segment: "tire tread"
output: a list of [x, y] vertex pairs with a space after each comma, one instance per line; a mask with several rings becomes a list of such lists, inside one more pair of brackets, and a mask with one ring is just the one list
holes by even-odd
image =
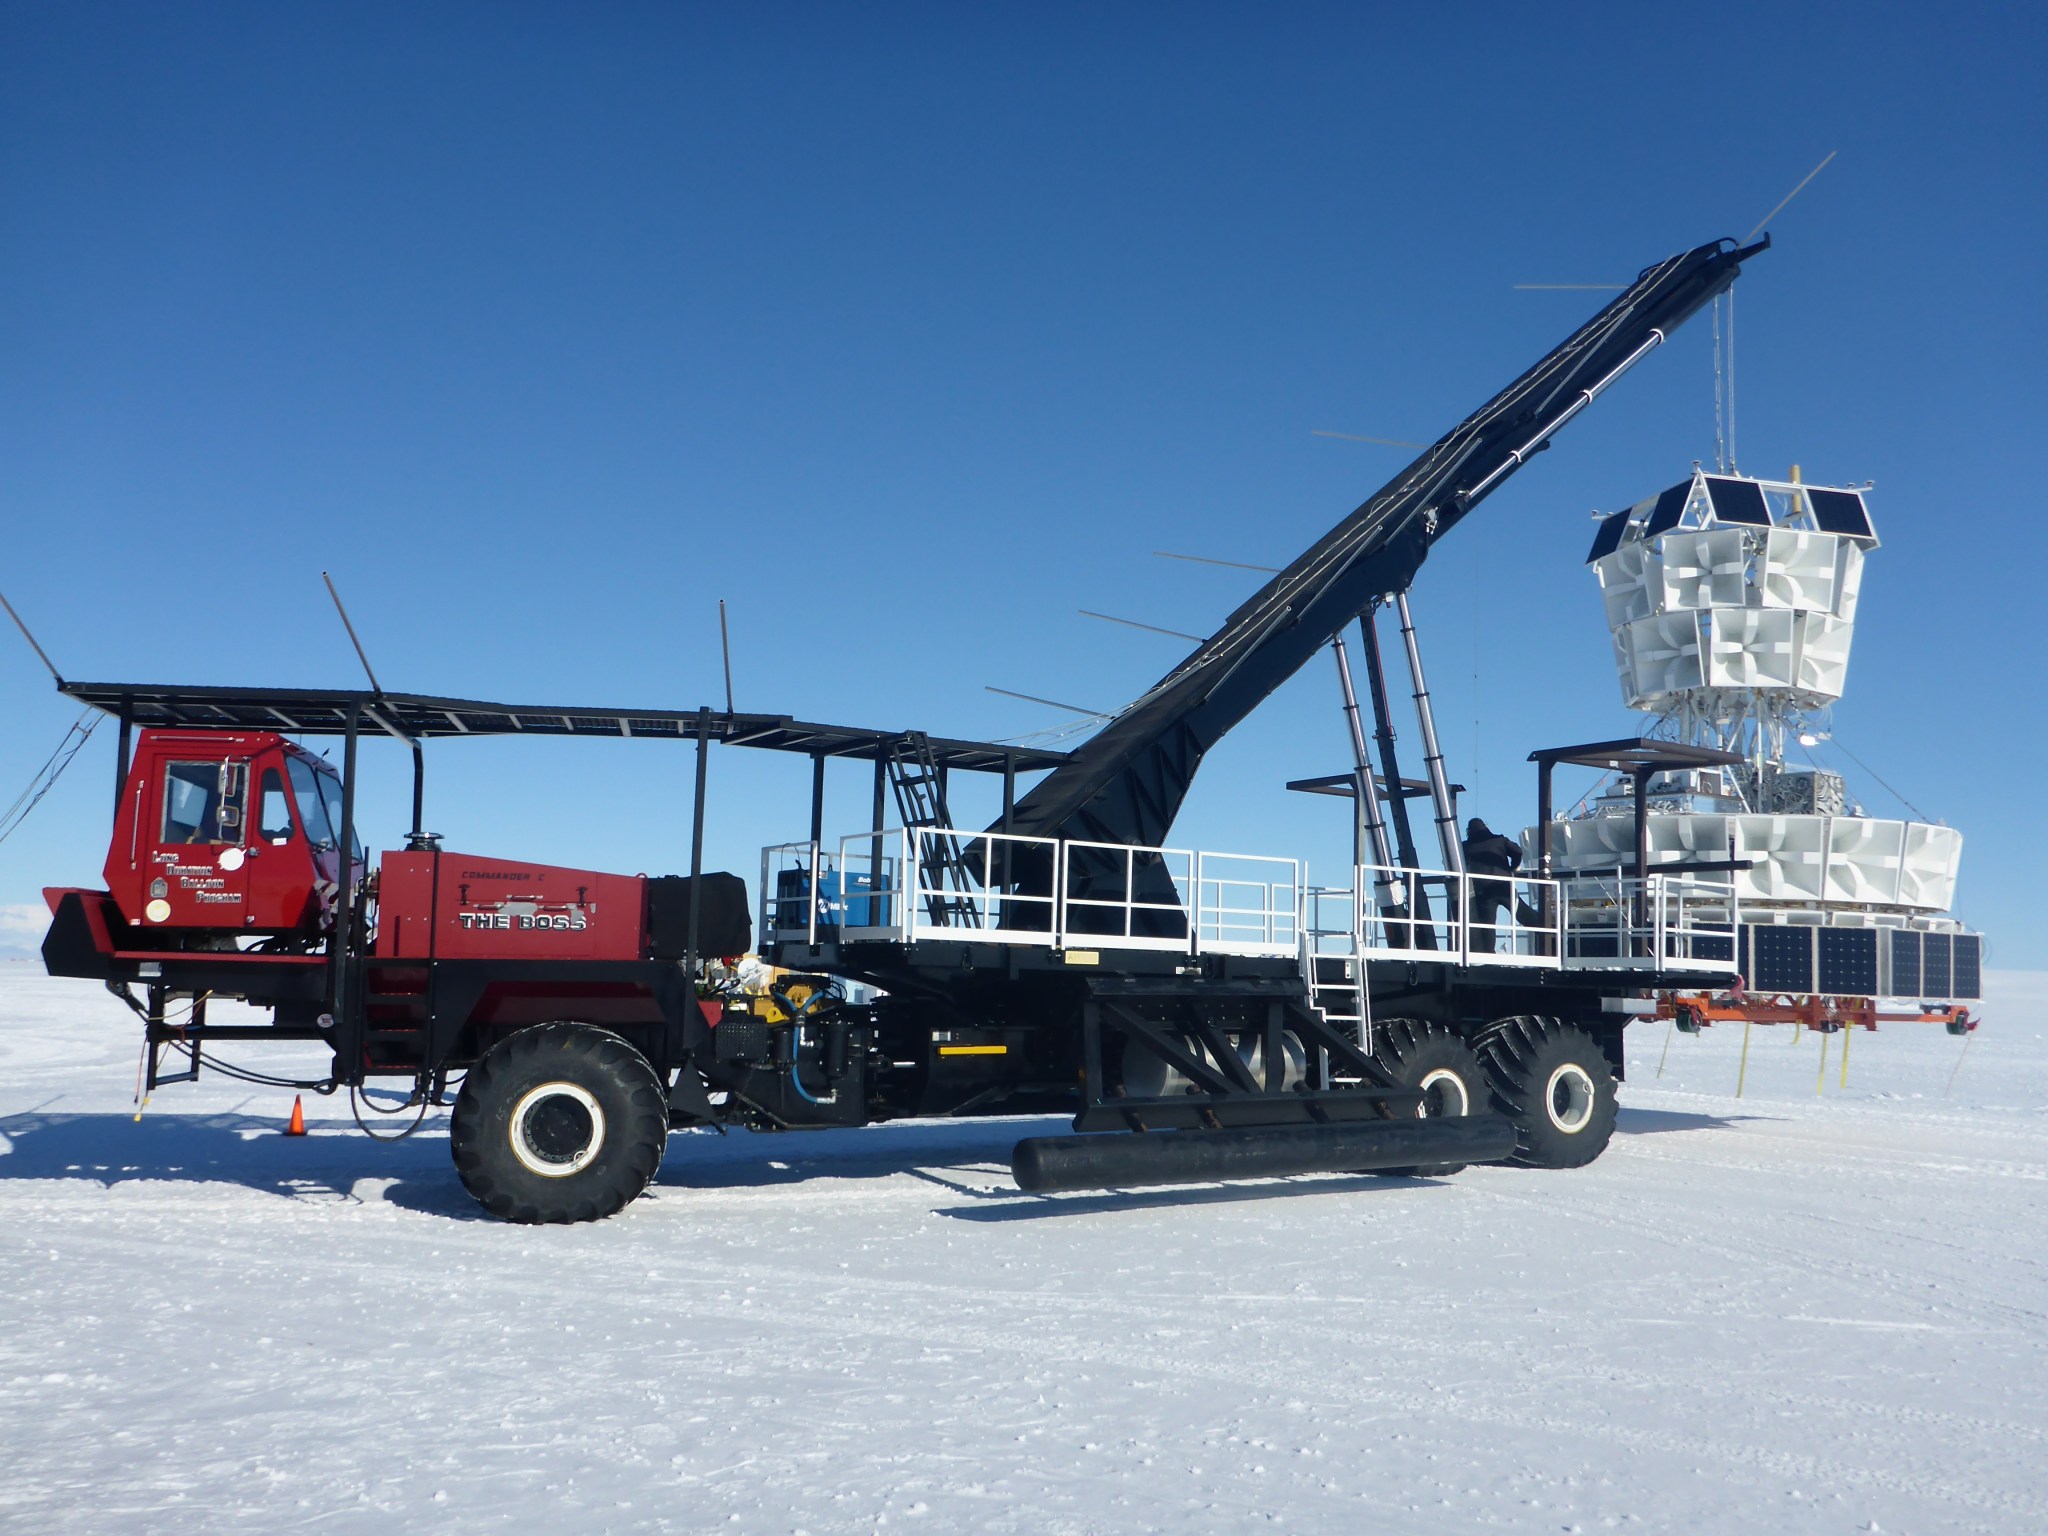
[[[1616, 1116], [1615, 1087], [1611, 1069], [1593, 1034], [1579, 1026], [1536, 1016], [1521, 1016], [1501, 1021], [1486, 1031], [1481, 1057], [1495, 1107], [1516, 1125], [1517, 1147], [1510, 1161], [1526, 1167], [1575, 1168], [1591, 1163], [1604, 1151], [1612, 1135]], [[1584, 1131], [1567, 1135], [1552, 1127], [1542, 1098], [1550, 1072], [1567, 1060], [1583, 1066], [1595, 1085], [1593, 1117]]]
[[[462, 1183], [485, 1210], [500, 1219], [523, 1224], [585, 1222], [609, 1217], [639, 1196], [657, 1173], [668, 1133], [667, 1102], [652, 1066], [631, 1043], [612, 1031], [581, 1023], [557, 1022], [520, 1029], [487, 1052], [466, 1075], [450, 1124], [451, 1155]], [[528, 1078], [551, 1074], [597, 1080], [626, 1101], [630, 1122], [606, 1133], [622, 1137], [619, 1150], [600, 1159], [605, 1178], [594, 1188], [564, 1189], [560, 1203], [544, 1203], [513, 1187], [514, 1172], [502, 1167], [491, 1135], [482, 1123], [490, 1110]]]

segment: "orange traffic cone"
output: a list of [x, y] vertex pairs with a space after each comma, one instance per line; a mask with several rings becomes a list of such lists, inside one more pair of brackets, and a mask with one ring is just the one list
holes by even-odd
[[302, 1096], [295, 1095], [294, 1105], [284, 1135], [292, 1137], [301, 1137], [307, 1135], [302, 1102]]

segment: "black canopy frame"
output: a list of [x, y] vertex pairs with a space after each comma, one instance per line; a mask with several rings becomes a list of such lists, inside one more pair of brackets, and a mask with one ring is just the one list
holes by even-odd
[[[425, 759], [422, 742], [432, 738], [507, 737], [662, 740], [695, 743], [690, 868], [693, 883], [701, 876], [709, 745], [745, 746], [808, 756], [813, 763], [810, 832], [814, 844], [822, 838], [825, 762], [834, 757], [874, 763], [874, 815], [881, 824], [890, 767], [912, 739], [942, 774], [954, 770], [1001, 774], [1003, 781], [1003, 827], [1007, 831], [1016, 805], [1016, 775], [1059, 767], [1071, 754], [1049, 749], [799, 721], [790, 716], [728, 711], [512, 704], [376, 690], [263, 688], [65, 681], [56, 686], [66, 695], [113, 717], [119, 725], [115, 786], [117, 806], [127, 777], [134, 728], [259, 731], [343, 739], [341, 848], [354, 848], [357, 746], [364, 731], [387, 734], [409, 747], [413, 760], [412, 835], [423, 833]], [[341, 880], [328, 995], [329, 1010], [339, 1017], [345, 1001], [347, 938], [356, 915], [354, 879]], [[698, 952], [698, 913], [692, 902], [685, 958], [686, 974], [694, 974]]]
[[[1529, 754], [1528, 760], [1538, 766], [1538, 876], [1547, 881], [1552, 878], [1553, 772], [1558, 765], [1582, 766], [1625, 775], [1631, 784], [1635, 864], [1626, 873], [1638, 878], [1648, 874], [1648, 783], [1659, 773], [1689, 768], [1732, 766], [1748, 761], [1740, 752], [1646, 738], [1626, 738], [1608, 741], [1540, 749]], [[1749, 861], [1736, 861], [1731, 847], [1728, 861], [1693, 861], [1661, 867], [1668, 871], [1735, 871], [1751, 867]], [[1545, 922], [1550, 921], [1548, 886], [1544, 887]], [[1638, 893], [1636, 904], [1640, 923], [1643, 897]]]

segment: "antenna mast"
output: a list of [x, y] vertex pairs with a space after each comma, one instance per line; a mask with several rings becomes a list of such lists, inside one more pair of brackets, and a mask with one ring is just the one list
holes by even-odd
[[374, 693], [381, 695], [383, 691], [372, 669], [348, 614], [329, 573], [323, 571], [322, 576], [358, 657], [369, 679]]
[[0, 594], [0, 607], [4, 609], [61, 688], [64, 680], [48, 656], [4, 594]]

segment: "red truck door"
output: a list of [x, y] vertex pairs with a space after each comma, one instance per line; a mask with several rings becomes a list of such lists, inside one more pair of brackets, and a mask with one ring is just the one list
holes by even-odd
[[297, 811], [287, 787], [287, 756], [282, 748], [262, 752], [251, 764], [254, 821], [248, 846], [246, 926], [258, 931], [290, 931], [301, 927], [317, 913], [315, 858], [311, 840], [312, 828], [325, 824]]
[[239, 930], [247, 926], [249, 761], [246, 756], [208, 758], [168, 754], [160, 761], [155, 783], [140, 802], [136, 833], [143, 853], [141, 874], [144, 880], [143, 925]]

